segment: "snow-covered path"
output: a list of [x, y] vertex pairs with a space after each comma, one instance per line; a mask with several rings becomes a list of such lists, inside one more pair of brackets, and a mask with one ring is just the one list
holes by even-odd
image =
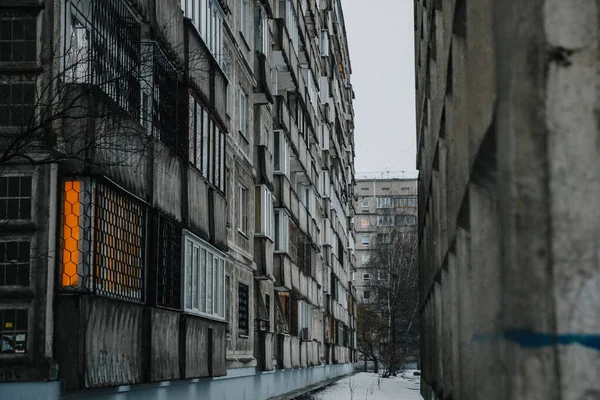
[[[311, 398], [315, 400], [423, 400], [419, 392], [419, 376], [413, 376], [414, 370], [407, 370], [396, 378], [380, 379], [380, 386], [379, 383], [379, 375], [372, 373], [359, 373], [350, 377], [343, 379], [319, 392], [312, 394]], [[351, 394], [351, 386], [353, 389], [353, 394]]]

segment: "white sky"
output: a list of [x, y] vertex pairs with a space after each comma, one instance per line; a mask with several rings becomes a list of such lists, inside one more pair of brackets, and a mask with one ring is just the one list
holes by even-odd
[[415, 163], [416, 154], [415, 109], [413, 0], [341, 0], [345, 21], [352, 68], [351, 79], [356, 97], [354, 101], [356, 155], [355, 166], [358, 178], [365, 178], [364, 173], [372, 174], [390, 170], [390, 176], [402, 176], [402, 171], [406, 171], [405, 177], [416, 177], [417, 173]]

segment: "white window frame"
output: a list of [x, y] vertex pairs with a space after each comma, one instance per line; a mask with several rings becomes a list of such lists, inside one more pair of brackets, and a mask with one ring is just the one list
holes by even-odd
[[226, 316], [225, 263], [224, 254], [187, 230], [183, 230], [183, 243], [182, 254], [184, 269], [184, 276], [182, 280], [183, 302], [182, 308], [186, 312], [224, 321]]
[[393, 208], [394, 204], [393, 198], [389, 197], [378, 197], [377, 200], [377, 208]]
[[362, 281], [365, 282], [370, 282], [371, 280], [371, 274], [369, 273], [362, 273]]
[[369, 211], [369, 200], [367, 199], [363, 199], [362, 202], [362, 211]]
[[216, 60], [219, 66], [224, 70], [224, 58], [222, 57], [223, 37], [223, 30], [224, 12], [220, 5], [218, 0], [181, 0], [181, 8], [184, 12], [185, 17], [190, 18], [207, 47]]
[[[284, 209], [275, 209], [274, 231], [275, 237], [275, 246], [274, 253], [289, 253], [289, 242], [290, 238], [289, 225], [289, 221], [290, 217], [288, 212]], [[276, 223], [279, 221], [279, 224]]]
[[370, 241], [370, 240], [369, 236], [365, 236], [367, 235], [363, 236], [362, 235], [362, 239], [361, 241], [362, 245], [367, 246], [369, 245]]
[[237, 222], [238, 232], [246, 236], [248, 235], [248, 201], [249, 199], [248, 194], [248, 190], [243, 184], [239, 183], [238, 188], [237, 205], [238, 203], [237, 212]]
[[265, 185], [259, 185], [255, 187], [256, 191], [256, 195], [255, 206], [257, 210], [255, 219], [256, 227], [256, 234], [260, 236], [265, 236], [274, 241], [274, 204], [273, 206], [274, 199], [273, 195]]
[[320, 39], [320, 55], [324, 57], [329, 56], [329, 34], [327, 30], [321, 30]]
[[270, 46], [269, 35], [268, 17], [264, 6], [261, 2], [256, 2], [254, 10], [255, 16], [255, 50], [267, 55]]
[[246, 138], [247, 136], [247, 123], [248, 103], [248, 99], [246, 94], [240, 86], [238, 93], [238, 130], [240, 134]]
[[247, 44], [249, 42], [249, 37], [250, 39], [249, 30], [249, 0], [239, 0], [239, 21], [240, 25], [239, 30]]
[[290, 177], [291, 161], [291, 147], [288, 140], [287, 136], [283, 130], [274, 130], [274, 136], [277, 136], [278, 141], [278, 145], [279, 169], [274, 169], [274, 174], [282, 174]]

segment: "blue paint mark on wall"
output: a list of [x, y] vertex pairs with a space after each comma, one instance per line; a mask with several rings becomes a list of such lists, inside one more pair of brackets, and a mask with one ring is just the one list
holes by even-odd
[[557, 344], [564, 345], [579, 344], [586, 347], [600, 351], [600, 335], [588, 334], [559, 334], [543, 333], [526, 330], [508, 330], [504, 332], [504, 337], [509, 340], [513, 341], [526, 348], [537, 348], [551, 346]]
[[502, 338], [516, 343], [525, 348], [536, 348], [549, 347], [555, 345], [566, 345], [579, 344], [585, 347], [600, 351], [600, 334], [577, 334], [573, 333], [567, 334], [558, 334], [537, 332], [529, 330], [521, 330], [513, 329], [504, 331], [503, 335], [493, 334], [474, 334], [472, 340], [476, 342], [496, 342]]

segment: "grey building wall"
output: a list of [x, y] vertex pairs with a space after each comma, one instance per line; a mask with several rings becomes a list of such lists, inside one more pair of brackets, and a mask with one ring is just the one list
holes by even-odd
[[418, 143], [422, 342], [422, 395], [427, 399], [589, 399], [600, 394], [598, 345], [600, 299], [597, 295], [599, 276], [597, 252], [598, 211], [594, 204], [600, 190], [598, 132], [598, 2], [531, 1], [518, 4], [498, 0], [416, 1], [415, 6], [415, 29]]
[[[370, 281], [379, 279], [376, 273], [370, 270], [368, 266], [370, 251], [376, 244], [377, 234], [386, 229], [402, 226], [407, 228], [416, 230], [417, 224], [417, 180], [411, 179], [393, 178], [389, 179], [357, 179], [355, 187], [355, 210], [354, 223], [356, 234], [356, 270], [352, 277], [357, 290], [358, 301], [368, 302], [365, 298], [365, 291], [369, 291]], [[390, 227], [378, 226], [377, 215], [391, 215], [395, 216], [405, 215], [411, 219], [404, 220], [394, 219], [394, 224]], [[391, 207], [384, 208], [384, 204]], [[363, 274], [368, 274], [368, 278]]]

